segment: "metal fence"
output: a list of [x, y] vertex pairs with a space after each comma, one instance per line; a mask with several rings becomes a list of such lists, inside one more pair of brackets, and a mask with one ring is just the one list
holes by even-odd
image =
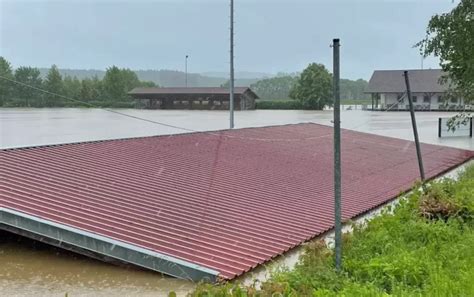
[[455, 136], [461, 137], [465, 136], [472, 137], [473, 133], [473, 118], [471, 117], [461, 121], [456, 121], [450, 125], [450, 118], [439, 118], [438, 125], [438, 137], [457, 137]]

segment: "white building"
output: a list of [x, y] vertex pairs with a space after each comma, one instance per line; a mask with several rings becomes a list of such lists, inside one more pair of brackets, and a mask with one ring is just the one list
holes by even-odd
[[[429, 69], [423, 70], [409, 70], [410, 87], [414, 105], [416, 110], [459, 110], [470, 109], [470, 106], [465, 106], [461, 98], [447, 98], [447, 93], [448, 85], [439, 83], [443, 73], [441, 69]], [[406, 94], [406, 87], [404, 77], [404, 70], [375, 70], [369, 82], [366, 92], [372, 94], [372, 109], [391, 110], [407, 110], [409, 106], [408, 100]]]

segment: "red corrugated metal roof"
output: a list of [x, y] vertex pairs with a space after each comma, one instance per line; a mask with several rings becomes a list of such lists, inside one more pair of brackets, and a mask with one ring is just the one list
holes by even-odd
[[[332, 228], [333, 224], [333, 158], [332, 127], [313, 124], [299, 124], [206, 133], [197, 133], [61, 145], [0, 151], [0, 206], [12, 209], [105, 236], [217, 270], [223, 278], [230, 279]], [[402, 191], [408, 190], [419, 176], [414, 142], [345, 130], [342, 134], [342, 181], [343, 219], [348, 219], [365, 212], [395, 197]], [[431, 178], [473, 157], [474, 152], [438, 146], [422, 144], [426, 176]]]

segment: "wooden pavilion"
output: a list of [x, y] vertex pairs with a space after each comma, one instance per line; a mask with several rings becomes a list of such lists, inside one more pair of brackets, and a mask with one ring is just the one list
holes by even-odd
[[[128, 93], [132, 97], [139, 102], [144, 102], [149, 109], [195, 109], [224, 110], [229, 109], [229, 99], [230, 97], [228, 88], [212, 87], [182, 87], [178, 88], [135, 88]], [[250, 110], [255, 109], [255, 100], [259, 97], [248, 87], [236, 87], [234, 90], [234, 106], [235, 110]]]

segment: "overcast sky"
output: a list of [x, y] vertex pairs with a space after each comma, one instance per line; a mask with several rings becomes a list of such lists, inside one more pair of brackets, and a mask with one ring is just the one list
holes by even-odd
[[[40, 67], [48, 67], [55, 63], [61, 68], [104, 69], [112, 65], [134, 69], [167, 69], [184, 70], [184, 55], [189, 54], [188, 72], [228, 71], [229, 27], [229, 0], [121, 1], [22, 1], [0, 0], [0, 53], [16, 67], [24, 65]], [[270, 73], [300, 71], [310, 62], [321, 62], [331, 69], [332, 50], [329, 46], [333, 38], [341, 38], [341, 77], [369, 79], [373, 69], [409, 69], [422, 67], [419, 51], [411, 46], [424, 37], [426, 26], [431, 15], [450, 11], [459, 2], [448, 0], [387, 1], [379, 0], [366, 1], [278, 0], [235, 0], [235, 71], [250, 71]], [[429, 58], [424, 61], [425, 68], [438, 68], [438, 61], [434, 58]]]

